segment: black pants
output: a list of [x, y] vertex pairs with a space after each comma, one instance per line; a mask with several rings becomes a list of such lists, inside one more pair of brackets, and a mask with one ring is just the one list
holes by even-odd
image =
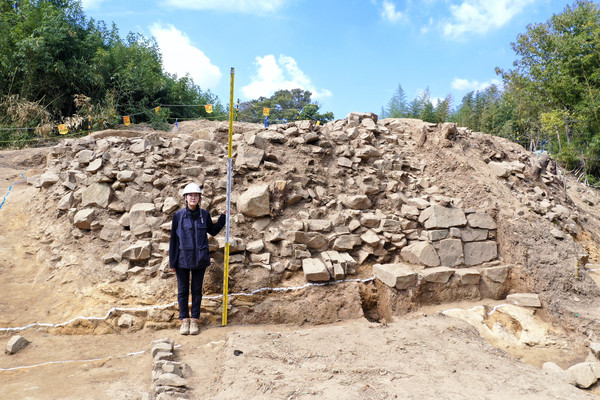
[[198, 319], [200, 315], [202, 296], [203, 281], [206, 268], [196, 269], [192, 269], [176, 268], [176, 272], [178, 287], [178, 293], [179, 319], [185, 319], [190, 318], [189, 309], [190, 281], [190, 274], [191, 276], [191, 295], [192, 299], [191, 314], [191, 318]]

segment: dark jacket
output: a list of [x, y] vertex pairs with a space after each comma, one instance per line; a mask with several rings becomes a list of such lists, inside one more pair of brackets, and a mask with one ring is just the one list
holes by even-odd
[[210, 265], [209, 246], [207, 232], [213, 236], [218, 234], [225, 224], [225, 215], [220, 216], [217, 223], [213, 224], [212, 220], [208, 211], [202, 209], [195, 215], [186, 207], [176, 212], [173, 217], [171, 232], [169, 252], [170, 268], [179, 268], [192, 269], [205, 268]]

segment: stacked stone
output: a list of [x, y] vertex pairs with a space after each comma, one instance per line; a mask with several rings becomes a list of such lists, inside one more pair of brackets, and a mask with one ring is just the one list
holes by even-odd
[[[56, 200], [59, 212], [66, 215], [73, 225], [72, 236], [78, 240], [91, 231], [109, 247], [109, 251], [101, 256], [103, 262], [110, 265], [117, 278], [122, 280], [145, 271], [151, 276], [160, 270], [165, 276], [169, 271], [167, 257], [171, 215], [183, 205], [178, 188], [191, 181], [203, 181], [207, 184], [204, 195], [204, 202], [221, 202], [223, 183], [212, 184], [214, 175], [222, 174], [221, 168], [216, 164], [202, 168], [197, 166], [205, 160], [204, 153], [214, 151], [217, 145], [214, 140], [196, 139], [186, 135], [171, 136], [152, 133], [140, 138], [90, 136], [86, 138], [66, 140], [52, 149], [47, 162], [47, 170], [44, 174], [29, 178], [28, 183], [48, 190], [47, 194]], [[61, 267], [61, 256], [57, 254], [52, 258]], [[60, 245], [52, 250], [59, 252]]]
[[[468, 133], [450, 124], [439, 126], [415, 120], [380, 120], [372, 113], [352, 113], [345, 119], [317, 125], [312, 121], [300, 121], [258, 129], [256, 125], [236, 127], [233, 143], [235, 147], [233, 235], [230, 240], [230, 261], [233, 284], [240, 267], [259, 267], [270, 271], [269, 284], [276, 284], [287, 271], [303, 270], [307, 281], [323, 281], [343, 279], [369, 260], [381, 264], [403, 262], [417, 267], [465, 269], [497, 261], [494, 218], [484, 212], [460, 209], [461, 199], [444, 197], [433, 176], [425, 176], [426, 163], [413, 155], [415, 146], [433, 132], [446, 141]], [[224, 152], [219, 144], [226, 134], [226, 124], [220, 124], [195, 135], [153, 133], [133, 138], [114, 130], [113, 136], [91, 135], [83, 139], [67, 140], [51, 150], [46, 173], [28, 180], [57, 201], [58, 209], [73, 223], [72, 237], [81, 238], [91, 233], [107, 244], [109, 249], [101, 258], [120, 280], [138, 274], [168, 276], [168, 244], [171, 214], [183, 205], [179, 189], [190, 181], [204, 182], [203, 207], [220, 211], [224, 209], [226, 181]], [[224, 236], [209, 241], [213, 255], [225, 247]], [[58, 267], [68, 262], [60, 259], [60, 246], [55, 245], [52, 257]], [[464, 273], [464, 279], [473, 279], [470, 273]]]
[[[235, 200], [239, 214], [234, 215], [234, 224], [248, 227], [246, 236], [231, 238], [230, 253], [233, 266], [260, 266], [277, 273], [307, 267], [306, 280], [342, 279], [371, 257], [380, 262], [390, 261], [408, 244], [412, 246], [422, 233], [422, 211], [436, 201], [443, 203], [448, 200], [436, 194], [437, 188], [432, 186], [434, 179], [420, 177], [425, 165], [411, 159], [412, 133], [429, 131], [435, 127], [420, 121], [392, 120], [378, 121], [376, 114], [351, 113], [348, 118], [319, 126], [311, 121], [302, 121], [256, 130], [237, 130], [233, 141], [236, 145], [235, 166], [236, 190], [242, 193]], [[154, 133], [141, 137], [102, 137], [94, 135], [80, 140], [67, 140], [52, 150], [45, 174], [28, 179], [31, 184], [47, 189], [74, 226], [72, 235], [78, 239], [91, 230], [111, 246], [109, 252], [102, 257], [119, 279], [146, 272], [168, 274], [168, 242], [171, 214], [182, 205], [177, 189], [190, 180], [204, 181], [203, 206], [222, 207], [225, 199], [224, 154], [216, 154], [218, 136], [226, 129], [219, 125], [197, 139], [181, 134], [176, 136]], [[454, 255], [454, 243], [457, 233], [452, 230], [446, 240], [430, 240], [443, 255], [444, 264]], [[492, 250], [490, 243], [484, 256], [477, 253], [485, 243], [466, 247], [467, 262], [478, 263], [471, 256], [487, 257]], [[292, 153], [307, 161], [301, 165], [286, 165], [285, 161]], [[225, 244], [222, 236], [211, 242], [211, 251], [222, 250]], [[433, 194], [418, 197], [423, 190]], [[287, 211], [298, 204], [295, 213]], [[60, 265], [60, 254], [53, 259]], [[442, 232], [431, 232], [432, 238]], [[463, 242], [467, 233], [461, 232]]]
[[[409, 238], [407, 245], [402, 248], [396, 262], [387, 264], [375, 264], [373, 269], [376, 277], [388, 286], [401, 290], [409, 289], [429, 283], [447, 284], [454, 276], [457, 285], [474, 287], [479, 297], [501, 298], [504, 293], [509, 267], [500, 265], [497, 259], [496, 224], [492, 216], [483, 211], [465, 210], [455, 207], [413, 201], [402, 207], [404, 213], [413, 217], [418, 222], [417, 229], [407, 233]], [[482, 277], [486, 284], [483, 288], [479, 288]]]
[[174, 352], [174, 341], [170, 338], [163, 338], [152, 342], [151, 354], [153, 358], [152, 383], [152, 391], [145, 396], [147, 400], [171, 400], [188, 399], [188, 383], [186, 378], [191, 372], [190, 366], [177, 361]]

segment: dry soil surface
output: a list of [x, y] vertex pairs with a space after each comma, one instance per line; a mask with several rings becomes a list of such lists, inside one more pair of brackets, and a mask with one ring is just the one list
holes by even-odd
[[[365, 319], [341, 321], [328, 325], [229, 325], [222, 328], [217, 322], [204, 328], [199, 336], [180, 336], [176, 328], [165, 330], [111, 331], [107, 329], [83, 329], [95, 323], [86, 321], [64, 327], [33, 326], [19, 330], [5, 329], [23, 327], [35, 322], [59, 324], [80, 316], [103, 317], [113, 306], [128, 307], [128, 299], [116, 304], [107, 295], [106, 300], [75, 271], [67, 275], [40, 268], [36, 255], [36, 215], [31, 215], [28, 202], [37, 189], [17, 181], [38, 172], [26, 163], [36, 151], [22, 151], [22, 163], [0, 164], [0, 196], [8, 195], [0, 212], [0, 308], [0, 342], [6, 344], [16, 333], [24, 336], [32, 343], [15, 355], [0, 354], [0, 399], [139, 399], [150, 391], [152, 364], [149, 348], [153, 340], [170, 336], [175, 340], [177, 358], [191, 367], [188, 396], [195, 399], [484, 399], [595, 399], [593, 392], [580, 390], [543, 372], [540, 367], [544, 361], [553, 361], [565, 368], [587, 356], [580, 346], [568, 340], [570, 335], [555, 328], [551, 342], [541, 346], [512, 345], [497, 338], [491, 340], [497, 347], [490, 345], [470, 323], [444, 315], [441, 311], [456, 308], [468, 310], [483, 304], [488, 311], [502, 302], [485, 301], [478, 303], [449, 304], [420, 310], [386, 323], [373, 323]], [[173, 285], [171, 301], [175, 301], [174, 281], [165, 281], [164, 285]], [[546, 324], [539, 317], [535, 323]]]

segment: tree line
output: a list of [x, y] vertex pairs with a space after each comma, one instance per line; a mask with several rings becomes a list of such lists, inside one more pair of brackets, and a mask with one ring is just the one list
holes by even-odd
[[[86, 18], [79, 0], [0, 0], [0, 146], [12, 145], [37, 137], [58, 135], [57, 124], [66, 123], [71, 130], [86, 129], [96, 130], [114, 127], [123, 122], [123, 116], [129, 116], [133, 123], [150, 122], [156, 127], [166, 129], [173, 121], [200, 118], [223, 120], [228, 118], [228, 107], [222, 105], [218, 96], [197, 86], [189, 75], [178, 77], [163, 71], [161, 53], [154, 38], [148, 38], [138, 33], [130, 33], [122, 38], [116, 25], [107, 26], [105, 22]], [[237, 117], [252, 122], [263, 122], [257, 115], [263, 113], [263, 107], [272, 108], [272, 122], [280, 122], [290, 118], [329, 120], [334, 118], [332, 113], [319, 114], [319, 105], [310, 100], [311, 92], [299, 90], [281, 91], [270, 98], [263, 98], [240, 104]], [[186, 107], [156, 107], [160, 105], [189, 105]], [[203, 106], [211, 104], [211, 114]]]
[[504, 137], [517, 142], [531, 150], [544, 150], [549, 152], [568, 169], [576, 172], [590, 184], [600, 184], [600, 5], [588, 0], [578, 0], [545, 22], [528, 25], [511, 46], [516, 55], [513, 69], [505, 70], [497, 68], [496, 72], [503, 80], [502, 86], [492, 85], [484, 89], [467, 93], [456, 108], [451, 108], [452, 97], [433, 103], [428, 89], [424, 91], [409, 103], [400, 84], [381, 113], [383, 117], [399, 117], [418, 118], [432, 123], [453, 122], [474, 130]]

